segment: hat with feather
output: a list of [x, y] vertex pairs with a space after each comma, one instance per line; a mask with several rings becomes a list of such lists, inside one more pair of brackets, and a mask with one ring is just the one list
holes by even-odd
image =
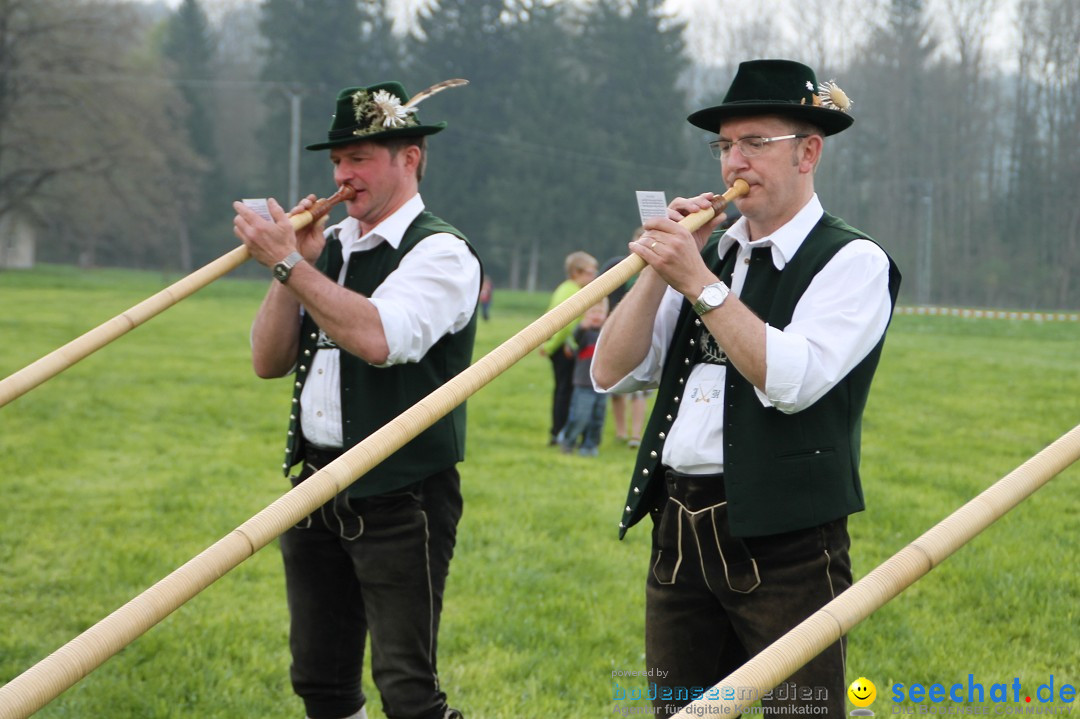
[[417, 116], [417, 105], [430, 96], [449, 88], [468, 84], [464, 79], [453, 79], [441, 82], [411, 97], [400, 82], [392, 81], [384, 82], [365, 87], [352, 87], [341, 90], [336, 98], [336, 110], [329, 129], [326, 141], [305, 146], [307, 150], [320, 150], [356, 142], [431, 135], [446, 129], [446, 122], [423, 124]]
[[850, 127], [855, 119], [849, 114], [852, 104], [850, 98], [832, 81], [818, 84], [814, 71], [805, 65], [790, 60], [765, 59], [742, 62], [721, 104], [697, 111], [687, 118], [690, 123], [709, 132], [717, 132], [722, 122], [733, 117], [764, 115], [779, 115], [792, 117], [809, 122], [821, 128], [825, 135], [832, 135]]

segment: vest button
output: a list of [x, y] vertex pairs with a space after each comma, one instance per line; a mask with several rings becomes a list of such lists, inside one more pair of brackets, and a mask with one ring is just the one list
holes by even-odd
[[619, 528], [621, 529], [625, 529], [626, 527], [626, 525], [622, 522], [619, 523]]
[[671, 422], [673, 418], [672, 419], [672, 415], [668, 414], [667, 416], [666, 414], [666, 420], [669, 422]]
[[634, 494], [640, 494], [641, 491], [639, 487], [634, 487], [633, 490]]
[[310, 357], [311, 355], [311, 351], [309, 350], [304, 350], [304, 354], [306, 357]]
[[666, 437], [666, 433], [662, 432], [660, 432], [658, 436], [660, 440], [664, 440]]
[[301, 365], [299, 368], [300, 373], [301, 372], [305, 372], [307, 371], [307, 367], [305, 365]]
[[302, 387], [302, 383], [299, 381], [295, 382], [295, 388], [300, 388]]
[[690, 359], [688, 358], [684, 358], [684, 365], [689, 365], [690, 363]]
[[690, 339], [690, 344], [691, 346], [695, 346], [695, 344], [696, 344], [694, 339]]
[[298, 404], [298, 398], [293, 398], [292, 400], [292, 404]]
[[679, 403], [680, 399], [678, 396], [676, 396], [672, 399], [675, 403]]
[[625, 508], [625, 512], [628, 513], [629, 513], [632, 511], [630, 506], [628, 504]]
[[694, 320], [695, 326], [701, 327], [702, 323], [700, 319], [696, 319]]
[[645, 476], [649, 476], [649, 471], [647, 468], [642, 470], [642, 475]]
[[650, 457], [655, 459], [658, 456], [656, 451], [655, 450], [650, 452]]
[[310, 335], [310, 339], [315, 340], [317, 339], [317, 333], [311, 333]]
[[683, 378], [679, 378], [678, 380], [678, 384], [682, 385], [685, 383], [685, 379]]

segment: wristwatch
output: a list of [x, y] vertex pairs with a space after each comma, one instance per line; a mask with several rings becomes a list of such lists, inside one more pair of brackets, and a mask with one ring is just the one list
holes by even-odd
[[702, 292], [694, 303], [693, 306], [694, 311], [700, 316], [722, 305], [730, 292], [728, 286], [722, 282], [717, 282], [707, 285], [705, 285]]
[[273, 276], [280, 282], [284, 284], [289, 278], [294, 267], [300, 262], [304, 260], [303, 256], [299, 252], [293, 251], [282, 260], [274, 265], [272, 269]]

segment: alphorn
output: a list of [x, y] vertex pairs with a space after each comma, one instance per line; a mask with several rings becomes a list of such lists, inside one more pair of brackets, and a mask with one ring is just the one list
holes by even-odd
[[[143, 301], [0, 381], [0, 407], [21, 396], [123, 335], [239, 266], [251, 257], [246, 246], [241, 245]], [[298, 230], [323, 217], [337, 203], [355, 197], [355, 189], [343, 184], [333, 195], [316, 201], [310, 209], [288, 216], [294, 229]]]
[[[0, 688], [0, 719], [24, 719], [66, 690], [178, 608], [304, 518], [450, 411], [643, 269], [646, 263], [634, 253], [600, 276], [320, 470], [176, 570]], [[749, 186], [738, 179], [727, 192], [714, 198], [712, 207], [684, 217], [679, 223], [693, 232], [706, 224], [731, 200], [747, 193]]]
[[872, 614], [897, 596], [1080, 458], [1080, 424], [962, 506], [880, 565], [718, 683], [702, 691], [701, 697], [674, 715], [674, 719], [688, 719], [701, 716], [738, 716], [759, 698], [778, 685]]

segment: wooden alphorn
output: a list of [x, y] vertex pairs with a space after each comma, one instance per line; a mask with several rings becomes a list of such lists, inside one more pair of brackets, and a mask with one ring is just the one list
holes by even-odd
[[[170, 574], [0, 688], [0, 719], [23, 719], [59, 695], [222, 576], [333, 497], [536, 348], [643, 268], [644, 261], [632, 254], [353, 447]], [[732, 199], [746, 193], [749, 188], [743, 180], [736, 180], [731, 189], [714, 200], [713, 207], [687, 216], [678, 223], [694, 231], [704, 226]]]
[[[251, 256], [246, 246], [241, 245], [152, 296], [0, 381], [0, 407], [21, 396], [119, 337], [150, 319], [244, 263]], [[355, 189], [345, 184], [329, 197], [317, 200], [310, 209], [288, 216], [293, 228], [298, 230], [323, 217], [337, 203], [355, 197]]]

